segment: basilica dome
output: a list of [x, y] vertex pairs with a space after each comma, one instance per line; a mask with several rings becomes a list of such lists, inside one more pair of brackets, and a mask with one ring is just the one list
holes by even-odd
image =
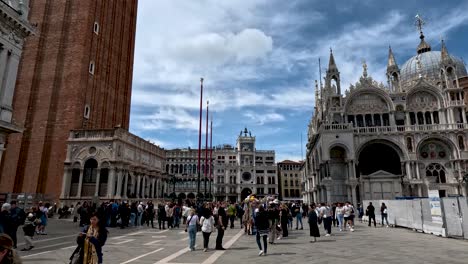
[[[420, 73], [427, 81], [440, 80], [441, 60], [441, 51], [427, 51], [414, 56], [404, 63], [402, 67], [400, 72], [401, 76], [401, 84], [403, 87], [410, 86], [412, 81], [419, 79]], [[456, 71], [458, 78], [463, 77], [468, 75], [466, 68], [463, 61], [455, 56], [449, 55], [456, 67]], [[418, 69], [418, 58], [421, 65], [421, 70]]]

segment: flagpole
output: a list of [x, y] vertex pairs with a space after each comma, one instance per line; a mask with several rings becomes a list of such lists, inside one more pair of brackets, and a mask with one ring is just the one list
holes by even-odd
[[212, 151], [213, 153], [212, 144], [212, 128], [213, 120], [212, 122], [212, 117], [211, 115], [210, 132], [210, 164], [209, 185], [209, 189], [210, 197], [211, 201], [213, 201], [212, 188], [212, 180], [213, 182], [212, 175], [213, 170]]
[[206, 132], [205, 151], [205, 161], [204, 180], [204, 196], [206, 199], [207, 189], [207, 184], [208, 166], [208, 129], [209, 111], [209, 101], [207, 101], [206, 120], [206, 128], [205, 132]]
[[197, 176], [197, 199], [200, 192], [200, 169], [201, 147], [201, 140], [202, 120], [202, 111], [203, 91], [203, 83], [204, 79], [202, 78], [200, 78], [200, 84], [201, 82], [200, 89], [200, 107], [199, 130], [198, 158]]

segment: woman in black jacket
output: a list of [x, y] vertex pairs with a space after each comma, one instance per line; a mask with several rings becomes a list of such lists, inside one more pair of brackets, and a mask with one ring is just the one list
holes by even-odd
[[[270, 225], [267, 210], [266, 212], [263, 206], [264, 205], [259, 205], [258, 210], [254, 219], [254, 223], [256, 227], [257, 232], [256, 235], [256, 241], [259, 248], [260, 249], [259, 256], [266, 255], [267, 253], [267, 242], [269, 231], [269, 227]], [[263, 239], [263, 249], [262, 251], [262, 247], [260, 239], [262, 237]]]
[[310, 229], [310, 236], [312, 236], [314, 240], [309, 242], [316, 242], [316, 238], [321, 236], [320, 235], [318, 224], [318, 218], [315, 208], [316, 210], [316, 208], [315, 204], [312, 204], [309, 209], [308, 217], [308, 221]]

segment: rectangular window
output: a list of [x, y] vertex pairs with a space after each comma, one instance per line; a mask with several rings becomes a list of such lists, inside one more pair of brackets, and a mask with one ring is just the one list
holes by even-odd
[[94, 61], [91, 61], [89, 65], [89, 72], [90, 74], [94, 74], [95, 70], [95, 66]]
[[98, 22], [95, 22], [93, 28], [93, 32], [96, 34], [100, 33], [99, 32], [99, 26]]

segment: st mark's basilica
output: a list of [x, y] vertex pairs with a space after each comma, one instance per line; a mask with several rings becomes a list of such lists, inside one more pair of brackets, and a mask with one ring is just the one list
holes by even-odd
[[416, 49], [416, 54], [399, 66], [391, 48], [389, 50], [386, 75], [388, 80], [387, 85], [376, 82], [367, 72], [367, 66], [364, 61], [362, 75], [357, 83], [344, 92], [340, 83], [339, 66], [331, 50], [324, 86], [316, 84], [316, 101], [314, 113], [308, 127], [308, 138], [304, 180], [304, 202], [321, 201], [327, 202], [350, 201], [355, 204], [365, 199], [393, 199], [399, 197], [428, 197], [428, 190], [438, 190], [440, 197], [462, 194], [466, 196], [466, 184], [463, 179], [468, 167], [467, 122], [464, 88], [468, 88], [467, 70], [462, 60], [451, 54], [442, 39], [440, 51], [432, 50], [431, 46], [425, 39], [422, 29], [422, 21], [418, 20], [420, 32], [420, 42]]

